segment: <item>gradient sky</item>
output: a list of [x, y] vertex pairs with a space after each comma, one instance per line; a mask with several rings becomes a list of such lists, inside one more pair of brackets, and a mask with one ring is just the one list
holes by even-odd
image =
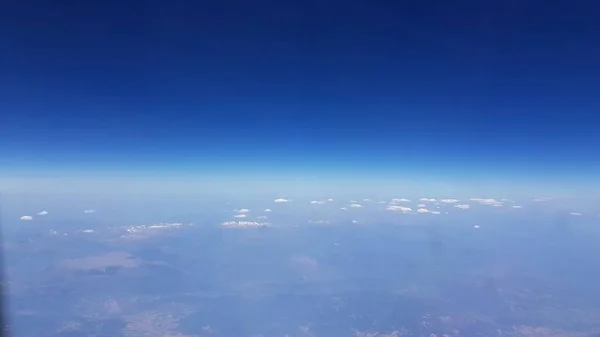
[[146, 181], [175, 177], [181, 182], [216, 177], [224, 181], [239, 180], [313, 182], [331, 179], [370, 186], [376, 182], [397, 181], [483, 184], [516, 188], [530, 182], [534, 186], [593, 188], [600, 186], [600, 4], [596, 1], [292, 1], [31, 1], [5, 1], [0, 11], [1, 50], [0, 63], [0, 182], [9, 189], [64, 186], [66, 180], [77, 186], [82, 181], [120, 181], [143, 176]]

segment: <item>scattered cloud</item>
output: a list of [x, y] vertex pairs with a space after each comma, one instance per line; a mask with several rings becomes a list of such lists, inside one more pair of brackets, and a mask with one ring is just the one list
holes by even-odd
[[499, 207], [503, 206], [503, 202], [497, 200], [492, 198], [471, 198], [470, 201], [478, 202], [479, 203], [485, 205], [493, 205], [491, 206]]
[[571, 212], [570, 215], [575, 216], [580, 216], [583, 214], [576, 212]]
[[480, 226], [478, 225], [474, 225], [473, 228], [476, 229], [480, 228]]
[[344, 211], [347, 211], [349, 209], [346, 207], [341, 207], [340, 209]]
[[246, 213], [250, 212], [250, 210], [245, 208], [241, 208], [243, 209], [236, 209], [235, 212], [240, 213]]
[[237, 214], [232, 217], [239, 218], [246, 218], [247, 216], [247, 214]]
[[274, 202], [277, 203], [286, 203], [291, 201], [292, 200], [281, 198], [277, 198], [279, 199], [275, 199]]
[[334, 200], [330, 198], [326, 200], [328, 201], [326, 202], [333, 202]]
[[310, 202], [312, 204], [324, 204], [327, 202], [323, 201], [318, 201], [315, 200]]
[[395, 199], [391, 199], [390, 203], [406, 203], [411, 201], [409, 199], [401, 198], [393, 198]]
[[364, 202], [371, 202], [371, 200], [367, 198], [363, 199]]
[[405, 213], [412, 212], [412, 209], [409, 207], [399, 206], [395, 205], [391, 205], [387, 207], [386, 210], [398, 212]]
[[353, 225], [354, 224], [357, 224], [359, 222], [356, 220], [352, 220]]
[[418, 208], [417, 211], [417, 213], [425, 214], [426, 213], [431, 214], [435, 214], [437, 215], [441, 213], [438, 211], [431, 211], [425, 208]]
[[264, 216], [257, 216], [256, 219], [266, 219], [269, 217], [262, 215]]
[[91, 214], [96, 212], [96, 210], [91, 209], [88, 209], [84, 210], [84, 213], [87, 214]]
[[34, 219], [32, 218], [34, 217], [26, 215], [21, 217], [20, 216], [20, 220], [26, 221], [30, 221]]
[[46, 215], [49, 213], [47, 211], [43, 210], [38, 213], [36, 214], [41, 215]]
[[222, 223], [221, 224], [222, 227], [231, 228], [259, 228], [267, 226], [267, 223], [263, 222], [255, 221], [227, 221]]
[[436, 200], [437, 199], [429, 198], [423, 198], [419, 199], [419, 201], [424, 202], [435, 202]]
[[[128, 234], [124, 237], [130, 238], [134, 238], [138, 239], [147, 238], [160, 233], [164, 230], [168, 230], [173, 229], [180, 228], [184, 226], [184, 224], [179, 222], [173, 223], [162, 222], [146, 225], [133, 225], [129, 226], [126, 230]], [[189, 224], [190, 226], [193, 224]]]
[[308, 222], [311, 224], [328, 224], [331, 222], [328, 220], [309, 220]]
[[457, 199], [441, 199], [440, 202], [445, 203], [456, 203], [460, 201]]
[[264, 212], [272, 212], [272, 210], [267, 208], [267, 209], [264, 210]]
[[519, 209], [523, 207], [519, 205], [513, 205], [512, 208]]
[[59, 235], [63, 234], [61, 235], [66, 236], [69, 234], [67, 233], [59, 233], [58, 231], [51, 229], [50, 231], [49, 229], [49, 234], [54, 235]]
[[363, 206], [357, 203], [353, 203], [349, 205], [349, 207], [354, 208], [362, 208]]
[[545, 198], [535, 198], [533, 199], [532, 200], [532, 201], [537, 202], [544, 202], [549, 200]]
[[460, 205], [456, 205], [453, 207], [460, 209], [469, 209], [470, 207], [470, 205], [464, 204], [458, 204]]
[[425, 208], [427, 206], [424, 204], [418, 204], [417, 207], [421, 208]]

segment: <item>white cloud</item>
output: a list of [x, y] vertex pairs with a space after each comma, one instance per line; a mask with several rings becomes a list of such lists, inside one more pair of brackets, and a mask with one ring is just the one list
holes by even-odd
[[[168, 222], [158, 222], [160, 223], [142, 224], [137, 224], [125, 226], [126, 234], [121, 235], [121, 239], [135, 239], [133, 240], [146, 239], [160, 235], [166, 231], [172, 231], [185, 226], [193, 226], [193, 223], [186, 224], [179, 222], [170, 223]], [[94, 231], [88, 231], [85, 233], [91, 233]]]
[[474, 225], [473, 228], [476, 229], [480, 228], [480, 226], [478, 225]]
[[264, 210], [264, 212], [272, 212], [272, 210], [267, 208], [267, 209]]
[[353, 203], [349, 205], [349, 207], [354, 208], [362, 208], [363, 206], [359, 204], [355, 203]]
[[424, 204], [418, 204], [417, 207], [421, 208], [425, 208], [427, 206]]
[[362, 200], [365, 202], [371, 202], [371, 200], [367, 198]]
[[277, 203], [286, 203], [292, 201], [287, 199], [281, 198], [277, 198], [279, 199], [275, 199], [274, 202]]
[[512, 208], [519, 209], [523, 207], [519, 205], [513, 205]]
[[43, 210], [38, 213], [36, 214], [41, 215], [46, 215], [49, 213], [47, 211]]
[[34, 219], [32, 218], [34, 217], [26, 215], [21, 217], [20, 216], [20, 220], [26, 221], [30, 221]]
[[576, 212], [571, 212], [570, 215], [575, 216], [580, 216], [583, 214]]
[[463, 209], [469, 209], [470, 207], [470, 205], [462, 204], [457, 205], [453, 206], [456, 208]]
[[223, 227], [230, 228], [258, 228], [267, 226], [267, 223], [254, 221], [228, 221], [221, 223], [222, 228]]
[[410, 200], [409, 199], [401, 198], [395, 198], [390, 200], [391, 203], [403, 203], [410, 202]]
[[503, 206], [503, 202], [497, 200], [492, 198], [471, 198], [470, 201], [478, 202], [478, 203], [486, 205], [491, 205], [496, 207], [500, 207]]
[[354, 224], [357, 224], [359, 222], [356, 220], [352, 220], [353, 225]]
[[537, 202], [544, 202], [548, 200], [549, 199], [541, 198], [536, 198], [532, 199], [532, 201]]
[[312, 201], [309, 203], [314, 204], [325, 204], [325, 201], [318, 201], [314, 200], [316, 201]]
[[248, 216], [245, 214], [237, 214], [233, 216], [236, 218], [244, 218]]
[[340, 209], [344, 211], [347, 211], [349, 209], [346, 207], [341, 207]]
[[246, 213], [250, 212], [250, 210], [245, 208], [241, 208], [243, 209], [235, 210], [235, 212], [240, 213]]
[[436, 200], [437, 199], [429, 198], [423, 198], [419, 199], [419, 201], [424, 202], [435, 202]]
[[334, 200], [330, 198], [326, 200], [328, 201], [326, 202], [333, 202]]
[[430, 213], [428, 212], [430, 211], [425, 208], [418, 208], [417, 211], [419, 213]]
[[398, 212], [407, 213], [412, 211], [413, 210], [409, 207], [399, 206], [395, 205], [391, 205], [387, 207], [386, 210]]
[[442, 214], [438, 211], [432, 211], [429, 213], [437, 215]]
[[440, 202], [445, 203], [456, 203], [460, 200], [454, 199], [441, 199]]
[[[159, 223], [150, 224], [142, 225], [131, 225], [127, 227], [127, 232], [131, 234], [136, 233], [144, 233], [146, 234], [150, 232], [154, 232], [158, 230], [173, 229], [182, 227], [185, 224], [181, 223], [164, 223]], [[188, 224], [191, 225], [193, 224]]]
[[309, 220], [308, 222], [311, 224], [328, 224], [331, 222], [328, 220]]
[[258, 216], [255, 218], [260, 219], [267, 219], [267, 216]]
[[84, 210], [84, 213], [87, 214], [91, 214], [96, 212], [96, 210], [91, 209], [88, 209]]

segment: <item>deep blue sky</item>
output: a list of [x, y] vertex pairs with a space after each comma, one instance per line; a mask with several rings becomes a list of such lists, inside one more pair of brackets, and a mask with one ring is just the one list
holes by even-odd
[[9, 1], [3, 2], [0, 12], [0, 162], [5, 172], [82, 172], [91, 171], [166, 172], [240, 170], [301, 172], [312, 171], [379, 173], [430, 172], [439, 176], [445, 172], [466, 176], [488, 172], [490, 177], [595, 179], [600, 167], [600, 4], [596, 1], [267, 1]]

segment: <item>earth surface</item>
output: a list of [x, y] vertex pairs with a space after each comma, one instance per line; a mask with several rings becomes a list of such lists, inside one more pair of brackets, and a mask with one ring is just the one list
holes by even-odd
[[599, 219], [497, 207], [463, 209], [442, 205], [440, 215], [408, 212], [389, 211], [389, 203], [372, 204], [371, 208], [340, 210], [342, 205], [331, 206], [328, 211], [285, 211], [270, 204], [257, 210], [229, 209], [228, 213], [184, 215], [194, 222], [149, 222], [136, 225], [93, 214], [51, 217], [52, 213], [4, 229], [5, 288], [12, 337], [229, 336], [462, 336], [600, 336], [600, 273]]

